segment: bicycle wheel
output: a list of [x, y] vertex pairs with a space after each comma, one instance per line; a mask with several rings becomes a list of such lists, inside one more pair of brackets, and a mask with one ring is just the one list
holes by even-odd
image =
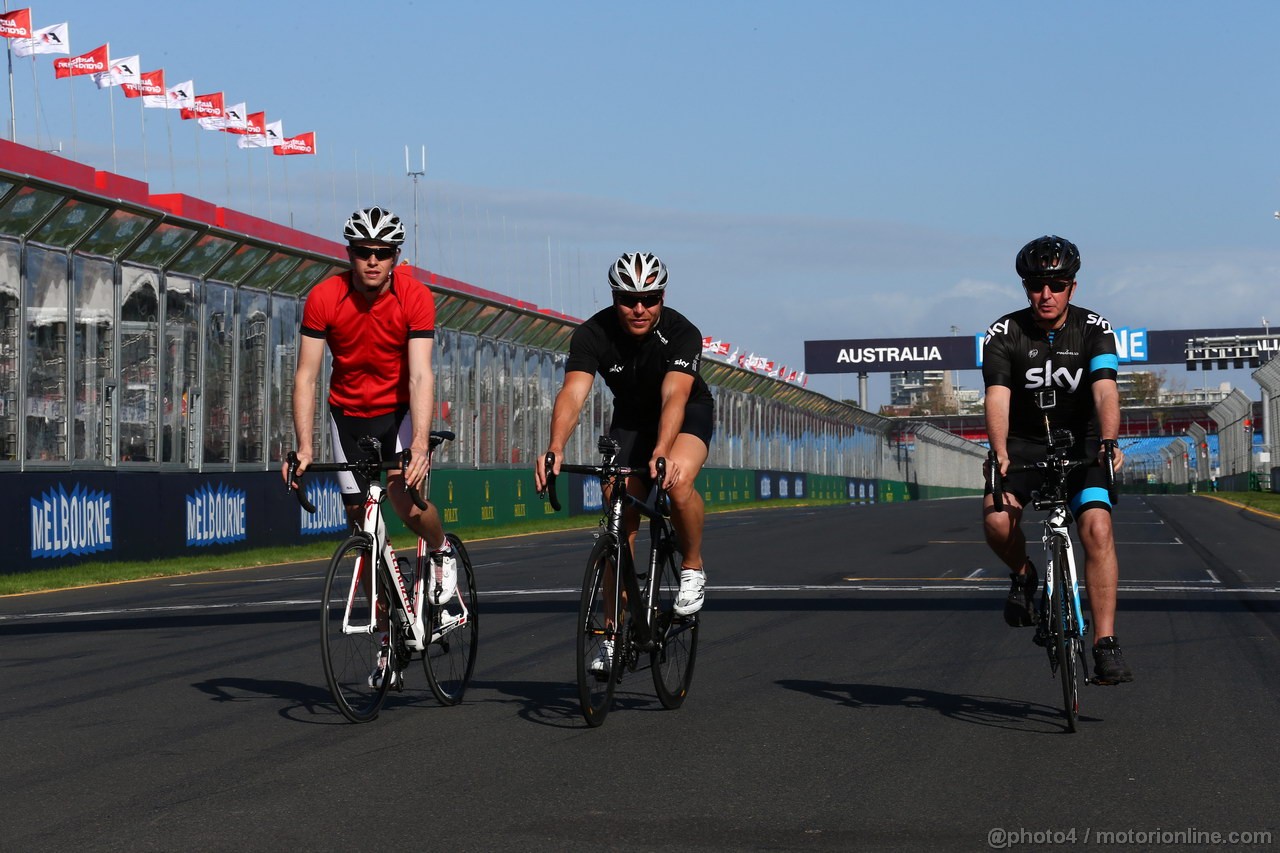
[[[377, 680], [376, 686], [369, 683], [376, 667], [387, 619], [383, 614], [384, 627], [380, 627], [375, 600], [371, 593], [375, 585], [382, 591], [386, 580], [375, 569], [375, 562], [366, 536], [352, 536], [340, 545], [331, 559], [324, 587], [321, 620], [322, 655], [326, 680], [334, 700], [343, 716], [354, 722], [366, 722], [376, 717], [383, 703], [391, 679], [386, 677]], [[387, 661], [387, 673], [395, 663]], [[383, 601], [389, 600], [383, 592]]]
[[700, 620], [698, 614], [685, 617], [675, 615], [673, 608], [680, 584], [681, 561], [677, 552], [669, 552], [661, 558], [655, 595], [654, 634], [656, 643], [651, 652], [651, 667], [656, 693], [664, 709], [680, 708], [688, 692], [694, 671]]
[[1072, 626], [1074, 622], [1070, 591], [1067, 585], [1066, 557], [1065, 543], [1060, 539], [1055, 539], [1053, 546], [1054, 591], [1051, 603], [1051, 629], [1056, 650], [1068, 731], [1073, 732], [1077, 731], [1078, 697], [1076, 643]]
[[423, 665], [431, 691], [441, 704], [456, 705], [461, 701], [473, 673], [478, 643], [478, 615], [476, 587], [473, 570], [466, 549], [456, 536], [449, 534], [448, 539], [452, 546], [457, 560], [458, 586], [455, 595], [443, 605], [429, 605], [425, 615], [432, 639], [423, 654]]
[[[577, 675], [581, 711], [588, 724], [593, 727], [601, 725], [609, 711], [625, 652], [620, 631], [615, 640], [611, 666], [602, 677], [592, 672], [591, 667], [601, 653], [602, 645], [606, 640], [614, 641], [614, 627], [617, 623], [615, 609], [617, 605], [615, 553], [616, 545], [609, 536], [597, 540], [588, 561], [581, 594], [576, 645]], [[605, 595], [607, 579], [609, 595]]]

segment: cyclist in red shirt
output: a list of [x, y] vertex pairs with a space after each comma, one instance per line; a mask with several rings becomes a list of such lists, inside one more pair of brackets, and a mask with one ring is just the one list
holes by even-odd
[[[394, 459], [405, 448], [412, 450], [409, 468], [388, 472], [387, 493], [403, 524], [431, 547], [433, 568], [428, 594], [434, 602], [448, 601], [456, 586], [456, 564], [434, 503], [423, 512], [413, 505], [405, 483], [420, 486], [429, 470], [429, 434], [434, 403], [433, 348], [435, 309], [431, 290], [396, 266], [406, 229], [397, 215], [376, 206], [353, 213], [343, 227], [352, 269], [321, 282], [309, 292], [304, 306], [292, 403], [300, 475], [314, 459], [312, 426], [316, 407], [315, 391], [326, 344], [333, 358], [328, 399], [334, 454], [342, 462], [368, 455], [357, 444], [366, 435], [379, 439], [384, 460]], [[369, 484], [346, 472], [338, 476], [348, 517], [355, 527], [361, 524], [363, 496]]]

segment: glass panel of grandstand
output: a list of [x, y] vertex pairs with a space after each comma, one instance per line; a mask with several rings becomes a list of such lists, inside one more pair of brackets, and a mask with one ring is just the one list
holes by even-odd
[[164, 350], [162, 384], [163, 405], [161, 415], [162, 427], [161, 462], [185, 465], [192, 459], [194, 449], [191, 445], [191, 415], [198, 379], [198, 361], [199, 339], [197, 331], [198, 303], [196, 296], [198, 284], [195, 280], [168, 274], [164, 280]]
[[298, 255], [281, 252], [277, 252], [265, 263], [256, 269], [243, 283], [248, 286], [265, 289], [271, 289], [300, 263], [301, 259]]
[[61, 248], [71, 248], [106, 215], [108, 209], [104, 206], [87, 203], [73, 198], [66, 201], [30, 238], [37, 242]]
[[120, 376], [117, 397], [117, 429], [118, 461], [123, 462], [152, 462], [158, 459], [157, 437], [159, 416], [159, 279], [156, 270], [128, 265], [121, 265], [120, 344]]
[[111, 398], [107, 390], [115, 381], [114, 361], [116, 337], [114, 326], [114, 264], [108, 260], [76, 255], [73, 262], [73, 288], [72, 301], [74, 332], [70, 362], [72, 369], [73, 430], [72, 443], [74, 460], [101, 463], [106, 461], [114, 442], [109, 430], [118, 426], [112, 410], [119, 406], [118, 398]]
[[166, 267], [179, 252], [189, 245], [196, 233], [194, 229], [183, 227], [170, 223], [161, 223], [134, 249], [128, 253], [128, 259], [139, 264], [160, 267]]
[[286, 453], [295, 446], [291, 407], [296, 359], [296, 350], [298, 322], [298, 299], [278, 292], [272, 295], [270, 345], [270, 405], [268, 409], [268, 462], [282, 462]]
[[306, 291], [319, 282], [341, 271], [341, 268], [329, 262], [312, 259], [304, 259], [302, 263], [288, 274], [283, 279], [275, 289], [279, 292], [300, 294]]
[[231, 433], [234, 380], [234, 291], [230, 286], [208, 281], [205, 286], [205, 299], [203, 378], [200, 384], [202, 416], [202, 461], [206, 465], [231, 463]]
[[18, 460], [19, 384], [20, 369], [19, 348], [21, 324], [19, 307], [21, 279], [19, 246], [14, 242], [0, 241], [0, 461], [14, 461]]
[[0, 233], [15, 236], [25, 236], [42, 222], [45, 218], [63, 199], [62, 195], [38, 189], [28, 186], [24, 186], [0, 207]]
[[189, 246], [183, 254], [169, 267], [170, 271], [199, 278], [206, 276], [211, 269], [235, 247], [234, 241], [209, 233], [205, 233]]
[[242, 289], [239, 292], [239, 330], [236, 338], [239, 344], [237, 364], [237, 439], [236, 462], [241, 463], [260, 463], [265, 461], [266, 402], [269, 356], [268, 348], [270, 297], [266, 292]]
[[34, 462], [65, 462], [67, 458], [67, 421], [68, 341], [67, 336], [69, 309], [67, 258], [64, 254], [29, 246], [26, 250], [26, 274], [24, 280], [24, 324], [23, 373], [26, 383], [25, 428], [25, 459]]
[[239, 283], [266, 258], [271, 251], [265, 248], [242, 243], [234, 253], [224, 260], [210, 277], [220, 281], [234, 284]]
[[117, 256], [126, 250], [138, 238], [153, 220], [148, 217], [116, 208], [111, 212], [90, 234], [77, 248], [79, 252], [109, 257]]

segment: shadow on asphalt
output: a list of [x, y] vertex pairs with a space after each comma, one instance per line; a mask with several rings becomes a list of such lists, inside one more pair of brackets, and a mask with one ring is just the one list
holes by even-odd
[[[861, 710], [880, 708], [905, 708], [928, 711], [969, 724], [1042, 734], [1066, 731], [1064, 713], [1059, 709], [1040, 704], [997, 697], [953, 694], [924, 689], [871, 684], [842, 684], [811, 680], [782, 680], [775, 683], [785, 688], [835, 702], [846, 707]], [[1080, 715], [1080, 722], [1098, 722], [1096, 718]]]

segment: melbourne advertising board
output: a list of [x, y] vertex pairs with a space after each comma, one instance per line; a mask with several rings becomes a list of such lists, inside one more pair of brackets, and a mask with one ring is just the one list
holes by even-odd
[[[986, 332], [968, 336], [805, 341], [805, 372], [812, 374], [856, 373], [861, 374], [924, 370], [960, 370], [977, 369], [982, 366], [982, 349]], [[1190, 342], [1197, 339], [1234, 337], [1249, 338], [1266, 337], [1266, 330], [1255, 328], [1154, 330], [1138, 327], [1114, 327], [1119, 359], [1122, 364], [1187, 364]]]

